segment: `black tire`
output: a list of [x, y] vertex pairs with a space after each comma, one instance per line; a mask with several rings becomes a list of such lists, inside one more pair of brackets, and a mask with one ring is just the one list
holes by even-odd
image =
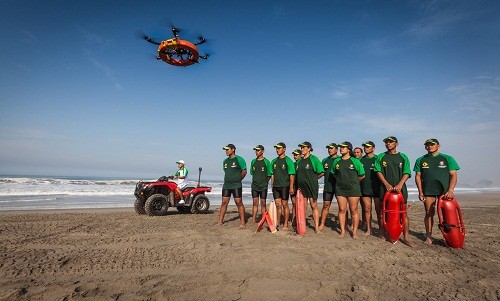
[[182, 213], [189, 213], [191, 211], [191, 207], [189, 206], [180, 206], [176, 207], [177, 210]]
[[168, 211], [169, 203], [166, 196], [162, 194], [154, 194], [147, 199], [144, 206], [145, 212], [150, 216], [162, 216], [166, 215], [167, 211]]
[[134, 203], [134, 208], [136, 213], [139, 214], [146, 214], [146, 212], [144, 208], [145, 202], [141, 200], [138, 198], [137, 197]]
[[191, 211], [192, 213], [201, 214], [207, 213], [210, 206], [210, 203], [208, 197], [203, 194], [198, 194], [194, 199], [191, 207]]

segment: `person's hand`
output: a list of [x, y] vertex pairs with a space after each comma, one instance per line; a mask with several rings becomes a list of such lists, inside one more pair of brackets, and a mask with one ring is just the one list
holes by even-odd
[[392, 188], [394, 187], [389, 184], [388, 184], [386, 185], [385, 186], [386, 190], [389, 191], [393, 191], [394, 188]]
[[419, 195], [419, 199], [421, 202], [425, 202], [425, 197], [423, 193], [420, 193]]
[[446, 199], [454, 199], [454, 192], [452, 190], [448, 190], [444, 195], [443, 198]]
[[393, 191], [395, 191], [399, 193], [402, 191], [402, 186], [403, 185], [399, 184], [393, 187]]
[[291, 186], [289, 190], [290, 195], [293, 195], [295, 192], [294, 187]]

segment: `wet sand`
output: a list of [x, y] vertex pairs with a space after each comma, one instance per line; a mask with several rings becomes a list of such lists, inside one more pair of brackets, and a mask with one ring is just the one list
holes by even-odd
[[[238, 215], [235, 206], [229, 209], [223, 225], [215, 228], [219, 208], [212, 208], [208, 215], [181, 214], [172, 208], [165, 217], [151, 217], [137, 214], [131, 209], [41, 211], [37, 212], [0, 212], [1, 261], [0, 266], [0, 300], [264, 300], [402, 300], [500, 300], [500, 237], [496, 222], [500, 216], [499, 194], [482, 194], [472, 196], [458, 195], [467, 229], [464, 249], [451, 249], [446, 246], [438, 229], [434, 229], [435, 244], [429, 246], [424, 243], [423, 207], [422, 203], [413, 203], [409, 213], [413, 249], [400, 242], [393, 244], [373, 236], [365, 237], [361, 235], [355, 240], [348, 236], [340, 239], [331, 219], [321, 235], [316, 235], [311, 227], [305, 236], [298, 236], [294, 232], [282, 230], [275, 234], [265, 231], [255, 233], [256, 225], [249, 225], [240, 231]], [[337, 216], [337, 205], [332, 203], [329, 217]], [[308, 211], [308, 222], [312, 225], [312, 217]]]

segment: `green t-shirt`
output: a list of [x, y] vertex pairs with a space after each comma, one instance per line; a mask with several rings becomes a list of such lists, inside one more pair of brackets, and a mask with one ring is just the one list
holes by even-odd
[[297, 183], [298, 189], [300, 189], [305, 197], [308, 198], [318, 199], [318, 191], [319, 187], [318, 180], [318, 175], [325, 172], [320, 160], [314, 155], [311, 155], [307, 158], [302, 158], [297, 161], [296, 173]]
[[272, 175], [274, 176], [274, 180], [273, 187], [279, 187], [277, 188], [286, 187], [290, 187], [290, 175], [295, 175], [294, 162], [286, 155], [283, 159], [278, 157], [272, 160], [271, 164], [272, 168]]
[[[387, 181], [391, 186], [396, 186], [402, 178], [405, 173], [411, 177], [410, 161], [406, 154], [400, 152], [396, 154], [390, 154], [386, 151], [385, 153], [379, 154], [375, 162], [374, 171], [382, 173]], [[386, 191], [385, 187], [381, 182], [379, 196], [382, 200]], [[402, 191], [405, 201], [407, 201], [408, 194], [406, 184], [406, 182], [403, 186]]]
[[324, 187], [323, 192], [334, 193], [335, 191], [335, 184], [336, 180], [332, 173], [331, 172], [331, 167], [333, 166], [333, 162], [337, 157], [338, 156], [331, 157], [333, 156], [328, 156], [322, 160], [322, 163], [324, 171]]
[[237, 155], [233, 158], [227, 157], [223, 162], [223, 169], [225, 173], [224, 180], [223, 189], [234, 189], [242, 187], [242, 181], [241, 172], [246, 169], [246, 163], [244, 159]]
[[363, 166], [357, 158], [351, 157], [345, 160], [339, 157], [335, 159], [332, 166], [332, 170], [337, 179], [336, 186], [335, 194], [339, 196], [350, 197], [361, 196], [361, 193], [359, 177], [364, 175], [365, 171]]
[[413, 170], [418, 173], [421, 173], [422, 188], [425, 196], [439, 196], [445, 193], [449, 189], [450, 171], [455, 170], [459, 170], [460, 168], [454, 158], [450, 155], [439, 153], [438, 155], [434, 156], [427, 154], [417, 159]]
[[252, 176], [252, 181], [251, 188], [256, 191], [263, 191], [268, 189], [269, 178], [272, 174], [272, 170], [270, 161], [266, 158], [259, 160], [256, 158], [254, 158], [251, 163], [250, 172]]
[[380, 182], [374, 169], [376, 159], [378, 155], [374, 155], [371, 157], [365, 156], [359, 159], [363, 165], [365, 172], [365, 178], [360, 182], [361, 190], [362, 195], [367, 196], [372, 196], [379, 197]]

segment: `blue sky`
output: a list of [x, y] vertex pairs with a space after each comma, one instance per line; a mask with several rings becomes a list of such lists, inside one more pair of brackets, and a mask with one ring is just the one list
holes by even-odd
[[[209, 178], [221, 178], [222, 145], [233, 142], [248, 164], [254, 156], [253, 147], [258, 144], [266, 146], [268, 158], [276, 156], [272, 146], [281, 140], [287, 144], [289, 153], [302, 141], [311, 141], [318, 157], [326, 157], [325, 144], [347, 140], [357, 145], [372, 139], [381, 153], [384, 149], [381, 139], [392, 134], [400, 139], [399, 150], [408, 154], [412, 162], [425, 152], [422, 142], [431, 137], [439, 138], [443, 152], [453, 155], [462, 167], [460, 177], [467, 179], [498, 179], [499, 162], [479, 158], [494, 156], [500, 145], [500, 11], [499, 1], [193, 1], [189, 2], [167, 1], [22, 1], [2, 0], [0, 4], [0, 35], [2, 42], [0, 62], [0, 174], [35, 174], [134, 177], [153, 178], [176, 171], [175, 160], [184, 159], [193, 173], [201, 165]], [[210, 40], [199, 49], [213, 54], [209, 60], [186, 68], [170, 66], [154, 59], [157, 47], [135, 38], [138, 29], [159, 40], [171, 38], [167, 18], [183, 30], [180, 37], [193, 40], [201, 32]]]

